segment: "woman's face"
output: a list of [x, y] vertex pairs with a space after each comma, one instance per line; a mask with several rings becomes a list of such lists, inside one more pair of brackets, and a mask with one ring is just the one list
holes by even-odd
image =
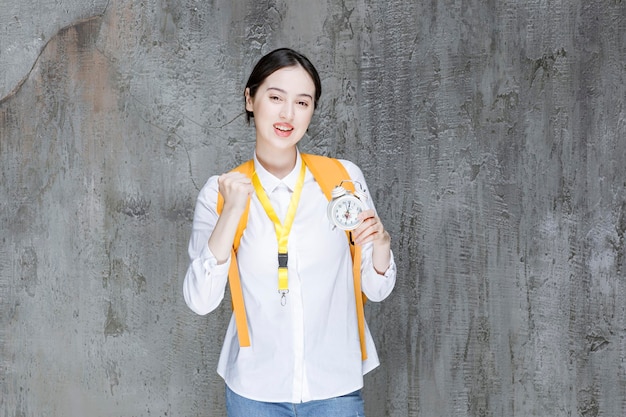
[[256, 131], [256, 142], [257, 148], [271, 149], [275, 150], [288, 149], [296, 145], [304, 135], [309, 126], [314, 109], [315, 86], [311, 77], [301, 66], [283, 67], [269, 75], [258, 88], [254, 97], [250, 96], [248, 88], [245, 92], [246, 98], [246, 110], [253, 112]]

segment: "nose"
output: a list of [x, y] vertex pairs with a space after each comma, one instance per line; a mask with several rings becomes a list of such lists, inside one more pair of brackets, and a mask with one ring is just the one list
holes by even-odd
[[280, 113], [280, 117], [287, 120], [292, 120], [294, 116], [294, 109], [293, 104], [289, 103], [285, 103], [282, 108]]

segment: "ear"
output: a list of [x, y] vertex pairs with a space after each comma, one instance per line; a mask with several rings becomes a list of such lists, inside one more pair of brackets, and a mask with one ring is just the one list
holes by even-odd
[[253, 99], [250, 95], [250, 89], [248, 88], [246, 88], [244, 93], [245, 95], [245, 107], [247, 111], [252, 112], [253, 110]]

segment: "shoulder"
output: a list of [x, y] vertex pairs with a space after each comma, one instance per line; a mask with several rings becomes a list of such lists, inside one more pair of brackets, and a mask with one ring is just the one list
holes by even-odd
[[349, 160], [343, 159], [337, 159], [346, 169], [351, 170], [358, 170], [360, 171], [359, 167], [353, 162]]
[[[330, 157], [321, 155], [309, 154], [302, 154], [303, 157], [309, 165], [315, 164], [316, 165], [322, 165], [317, 169], [322, 169], [323, 164], [335, 164], [339, 163], [346, 170], [349, 175], [351, 179], [362, 179], [363, 175], [361, 170], [356, 164], [349, 160]], [[326, 168], [332, 168], [327, 166]]]
[[361, 170], [358, 165], [349, 160], [342, 159], [338, 159], [338, 160], [345, 168], [349, 174], [351, 179], [356, 180], [360, 180], [361, 182], [364, 178], [364, 176]]

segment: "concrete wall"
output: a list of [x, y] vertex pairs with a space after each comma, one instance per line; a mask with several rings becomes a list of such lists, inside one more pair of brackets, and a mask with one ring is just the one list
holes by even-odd
[[228, 302], [207, 317], [196, 316], [185, 307], [180, 287], [188, 262], [186, 251], [195, 198], [206, 178], [252, 156], [254, 134], [243, 118], [242, 87], [254, 61], [277, 46], [292, 46], [311, 57], [322, 74], [324, 93], [303, 149], [351, 159], [364, 169], [381, 216], [392, 233], [399, 274], [396, 292], [382, 304], [368, 303], [367, 316], [381, 352], [382, 366], [367, 378], [365, 392], [368, 416], [486, 416], [617, 417], [626, 415], [626, 163], [626, 2], [619, 0], [504, 0], [370, 1], [249, 0], [245, 1], [3, 0], [0, 14], [0, 417], [168, 416], [224, 416], [223, 384], [214, 371], [230, 308]]

